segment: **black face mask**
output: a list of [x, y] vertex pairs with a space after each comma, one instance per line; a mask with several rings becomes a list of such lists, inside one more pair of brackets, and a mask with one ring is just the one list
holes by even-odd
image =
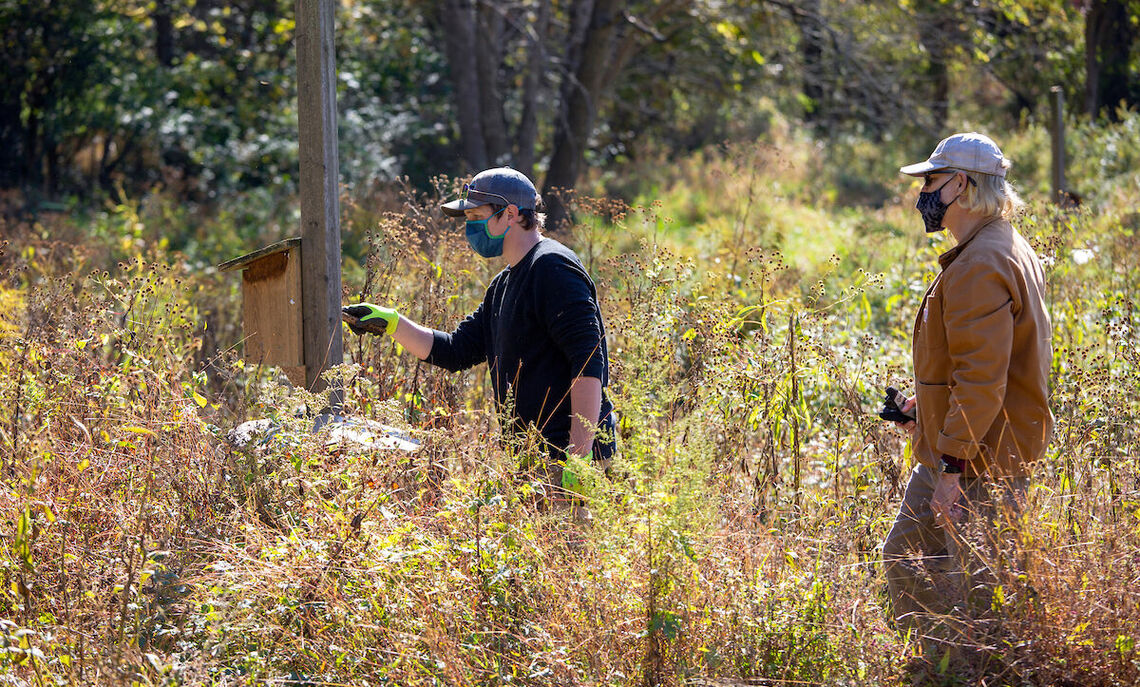
[[947, 208], [958, 198], [956, 197], [948, 203], [944, 203], [941, 199], [941, 190], [958, 175], [954, 175], [934, 191], [926, 192], [920, 192], [915, 206], [921, 215], [925, 225], [926, 233], [933, 233], [944, 229], [942, 224]]

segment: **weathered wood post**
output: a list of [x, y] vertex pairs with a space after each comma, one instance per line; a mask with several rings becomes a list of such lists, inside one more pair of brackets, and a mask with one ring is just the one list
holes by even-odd
[[[343, 362], [343, 345], [340, 322], [341, 290], [339, 207], [339, 187], [335, 87], [334, 0], [296, 0], [296, 50], [297, 60], [301, 217], [302, 304], [304, 361], [306, 372], [306, 386], [311, 390], [322, 390], [321, 372]], [[342, 394], [335, 388], [330, 403], [334, 412], [338, 411]]]
[[1063, 89], [1059, 86], [1053, 86], [1050, 90], [1051, 118], [1052, 162], [1052, 189], [1054, 201], [1061, 205], [1067, 205], [1070, 201], [1066, 198], [1065, 179], [1065, 157], [1063, 107]]

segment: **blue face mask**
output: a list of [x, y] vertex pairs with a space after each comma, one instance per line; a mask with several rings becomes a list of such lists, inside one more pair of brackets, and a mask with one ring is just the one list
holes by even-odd
[[507, 230], [498, 236], [491, 235], [488, 226], [489, 220], [507, 208], [504, 207], [486, 219], [466, 221], [466, 237], [469, 244], [476, 253], [485, 258], [491, 258], [501, 256], [503, 251], [504, 238]]

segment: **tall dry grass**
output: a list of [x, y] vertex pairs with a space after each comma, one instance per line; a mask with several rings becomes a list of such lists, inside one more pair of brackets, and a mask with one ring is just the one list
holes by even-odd
[[[34, 684], [391, 684], [408, 685], [909, 684], [908, 663], [923, 644], [890, 628], [877, 547], [897, 508], [909, 456], [902, 437], [873, 417], [881, 385], [907, 382], [907, 326], [940, 245], [922, 242], [895, 210], [864, 210], [859, 246], [833, 241], [830, 259], [800, 264], [740, 215], [693, 242], [657, 208], [576, 198], [583, 221], [567, 237], [596, 275], [612, 340], [613, 398], [622, 415], [616, 476], [591, 481], [591, 524], [575, 523], [548, 499], [531, 448], [501, 444], [483, 372], [449, 375], [415, 361], [386, 340], [346, 338], [346, 410], [412, 431], [424, 444], [419, 453], [331, 450], [304, 411], [322, 402], [237, 359], [235, 288], [218, 274], [192, 269], [161, 248], [102, 272], [99, 245], [53, 243], [31, 230], [5, 246], [0, 337], [0, 443], [3, 447], [0, 660], [9, 679]], [[1140, 475], [1136, 467], [1136, 266], [1126, 258], [1133, 240], [1119, 215], [1058, 215], [1039, 205], [1021, 223], [1047, 261], [1055, 332], [1053, 403], [1058, 428], [1047, 458], [1037, 466], [1012, 565], [994, 561], [1002, 589], [993, 624], [979, 628], [965, 657], [926, 677], [935, 684], [1132, 685], [1139, 680], [1137, 577], [1140, 560]], [[473, 258], [430, 198], [404, 192], [402, 209], [378, 215], [364, 198], [347, 203], [362, 260], [348, 267], [348, 299], [374, 298], [437, 327], [450, 327], [477, 302], [494, 268]], [[753, 202], [785, 222], [784, 240], [829, 242], [828, 226], [803, 225], [811, 193]], [[270, 417], [279, 427], [274, 437], [239, 449], [226, 438], [231, 427], [250, 417]], [[741, 194], [756, 193], [747, 159], [717, 162]], [[1094, 258], [1078, 265], [1072, 250], [1091, 247]]]

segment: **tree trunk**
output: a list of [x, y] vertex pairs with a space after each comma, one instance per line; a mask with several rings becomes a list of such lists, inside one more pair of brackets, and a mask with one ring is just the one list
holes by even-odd
[[1128, 105], [1136, 104], [1129, 91], [1134, 77], [1128, 68], [1135, 34], [1129, 20], [1128, 4], [1125, 0], [1092, 0], [1086, 14], [1085, 36], [1086, 40], [1086, 108], [1089, 115], [1095, 118], [1105, 112], [1112, 121], [1117, 120], [1117, 108], [1122, 101]]
[[31, 93], [27, 95], [28, 113], [23, 128], [23, 183], [26, 187], [38, 189], [42, 187], [44, 178], [43, 174], [42, 133], [41, 116], [43, 112], [43, 106], [37, 92], [36, 84], [33, 84]]
[[21, 127], [19, 117], [20, 108], [18, 102], [13, 105], [6, 96], [0, 102], [0, 152], [0, 185], [0, 189], [15, 188], [23, 177], [23, 157]]
[[480, 121], [489, 165], [494, 166], [504, 163], [509, 153], [506, 125], [498, 76], [503, 57], [503, 16], [495, 3], [485, 0], [477, 5], [478, 30], [475, 35], [475, 59], [478, 88]]
[[[24, 148], [25, 134], [20, 114], [22, 96], [28, 77], [24, 59], [22, 55], [16, 60], [6, 65], [8, 78], [0, 79], [0, 189], [14, 188], [19, 185], [25, 174], [25, 161], [28, 153]], [[5, 36], [5, 40], [16, 33], [14, 31]]]
[[792, 13], [800, 34], [800, 51], [803, 62], [802, 89], [807, 103], [805, 118], [808, 122], [819, 122], [823, 108], [824, 90], [823, 86], [824, 72], [822, 63], [823, 53], [823, 34], [821, 13], [821, 0], [802, 0], [797, 11]]
[[445, 0], [441, 17], [444, 31], [445, 48], [455, 95], [456, 110], [460, 133], [461, 154], [465, 162], [474, 170], [481, 170], [488, 167], [488, 156], [482, 129], [479, 101], [479, 82], [475, 63], [476, 15], [473, 0]]
[[49, 138], [44, 141], [44, 154], [46, 173], [46, 180], [45, 184], [47, 197], [54, 198], [58, 197], [61, 186], [61, 155], [59, 146], [55, 140]]
[[549, 0], [538, 0], [535, 22], [532, 28], [533, 32], [527, 40], [527, 52], [530, 56], [524, 77], [522, 97], [523, 106], [519, 124], [515, 156], [517, 168], [529, 177], [534, 178], [534, 168], [536, 160], [536, 147], [538, 134], [539, 94], [542, 83], [542, 76], [549, 62], [544, 40], [546, 36], [549, 22], [550, 6]]
[[170, 6], [170, 0], [156, 0], [155, 7], [151, 17], [154, 24], [155, 36], [155, 51], [156, 59], [162, 67], [169, 67], [173, 64], [174, 46], [174, 38], [172, 16]]
[[946, 6], [937, 0], [928, 0], [917, 5], [919, 11], [918, 22], [919, 38], [928, 55], [927, 75], [930, 86], [930, 107], [932, 120], [940, 127], [944, 126], [948, 115], [950, 86], [948, 59], [949, 48], [955, 39], [956, 30], [952, 19], [947, 14]]
[[564, 73], [561, 85], [561, 101], [565, 101], [570, 92], [570, 81], [569, 77], [580, 63], [582, 51], [590, 26], [595, 0], [574, 0], [568, 12], [569, 20], [564, 41], [563, 64]]
[[571, 80], [563, 95], [559, 116], [556, 120], [553, 153], [543, 190], [550, 225], [554, 230], [570, 218], [558, 192], [572, 190], [576, 183], [596, 118], [601, 94], [607, 75], [612, 76], [614, 40], [622, 4], [619, 0], [595, 0], [577, 65], [566, 78]]

